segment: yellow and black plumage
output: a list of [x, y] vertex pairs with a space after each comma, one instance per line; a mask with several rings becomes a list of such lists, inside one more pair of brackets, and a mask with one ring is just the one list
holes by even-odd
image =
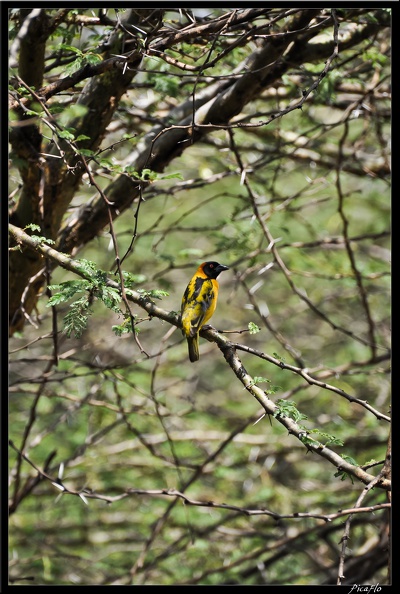
[[186, 337], [188, 344], [189, 358], [192, 363], [199, 359], [199, 330], [209, 321], [215, 310], [217, 302], [219, 288], [219, 284], [217, 280], [218, 275], [222, 272], [229, 269], [227, 266], [214, 261], [209, 261], [201, 264], [187, 286], [182, 299], [181, 312], [181, 317], [183, 333]]

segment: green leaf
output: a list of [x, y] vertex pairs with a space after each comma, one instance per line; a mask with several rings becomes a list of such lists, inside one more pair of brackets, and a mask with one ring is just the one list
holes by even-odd
[[63, 113], [65, 109], [65, 107], [60, 105], [54, 105], [49, 107], [49, 112], [52, 114], [56, 114]]
[[273, 413], [273, 417], [283, 416], [288, 417], [292, 419], [297, 423], [308, 418], [307, 416], [299, 412], [296, 406], [296, 403], [292, 401], [288, 401], [281, 399], [279, 399], [276, 404], [279, 409]]
[[131, 166], [126, 166], [123, 170], [124, 173], [131, 176], [136, 179], [143, 181], [149, 182], [153, 182], [157, 180], [172, 179], [174, 178], [184, 180], [183, 176], [179, 172], [162, 175], [148, 168], [144, 168], [140, 173]]
[[84, 55], [84, 61], [89, 64], [91, 65], [95, 65], [101, 62], [102, 62], [102, 57], [98, 54], [92, 53], [94, 52], [90, 52]]
[[136, 284], [143, 283], [146, 279], [147, 277], [143, 274], [135, 274], [125, 271], [122, 272], [123, 276], [125, 285], [125, 289], [126, 288], [130, 287]]
[[264, 377], [260, 376], [255, 376], [253, 382], [255, 384], [257, 384], [265, 382], [270, 383], [270, 380]]
[[71, 141], [73, 141], [75, 138], [74, 134], [70, 131], [66, 129], [64, 130], [58, 131], [58, 133], [57, 133], [60, 138], [65, 139]]
[[63, 293], [56, 293], [50, 297], [46, 306], [48, 307], [57, 305], [68, 300], [69, 298]]
[[82, 51], [79, 49], [71, 45], [63, 44], [61, 44], [58, 46], [60, 50], [61, 49], [68, 51], [71, 51], [79, 55], [82, 55]]
[[80, 338], [83, 332], [87, 328], [88, 319], [91, 314], [89, 302], [86, 297], [82, 297], [81, 299], [75, 302], [70, 305], [70, 312], [67, 313], [64, 319], [64, 331], [69, 338], [73, 333], [76, 338]]
[[249, 322], [248, 325], [248, 329], [250, 334], [257, 334], [261, 330], [259, 326], [258, 326], [254, 323], [253, 322]]
[[55, 244], [55, 241], [51, 239], [47, 238], [43, 236], [31, 235], [32, 240], [34, 240], [36, 244], [38, 244], [39, 245], [44, 243], [50, 245]]
[[99, 271], [97, 265], [92, 261], [90, 261], [86, 259], [77, 259], [76, 262], [78, 263], [80, 271], [85, 274], [92, 276], [94, 276]]
[[374, 465], [378, 463], [374, 458], [373, 458], [369, 460], [362, 466], [370, 466]]
[[282, 390], [281, 386], [269, 386], [271, 387], [267, 390], [265, 390], [265, 392], [267, 395], [271, 395], [275, 394], [280, 391]]
[[156, 180], [159, 176], [159, 174], [158, 173], [151, 170], [151, 169], [146, 168], [144, 169], [143, 169], [139, 177], [139, 179], [143, 180], [144, 181], [152, 181]]
[[56, 294], [52, 295], [47, 304], [47, 308], [48, 307], [67, 301], [73, 297], [79, 292], [85, 292], [89, 290], [92, 285], [90, 281], [82, 279], [83, 280], [76, 280], [66, 281], [57, 285], [49, 285], [48, 287], [51, 291], [55, 290], [59, 291]]
[[[84, 134], [79, 135], [76, 139], [76, 142], [83, 140], [90, 140], [90, 137]], [[88, 151], [91, 152], [93, 151]]]
[[24, 230], [31, 229], [29, 230], [36, 231], [41, 231], [41, 230], [40, 226], [36, 224], [30, 223], [24, 227]]
[[105, 306], [113, 311], [120, 312], [120, 307], [119, 309], [118, 304], [121, 300], [121, 296], [119, 290], [115, 288], [103, 286], [97, 296], [101, 299]]
[[152, 298], [160, 299], [160, 300], [165, 296], [169, 296], [169, 293], [163, 290], [159, 289], [150, 290], [138, 289], [138, 292], [142, 294], [147, 297]]
[[84, 62], [83, 56], [79, 56], [76, 60], [66, 67], [65, 72], [66, 76], [69, 76], [76, 72], [83, 66]]
[[[80, 148], [79, 151], [80, 154], [85, 157], [92, 157], [95, 155], [95, 151], [93, 151], [89, 149]], [[78, 137], [77, 142], [79, 139]]]
[[[340, 477], [342, 482], [343, 481], [347, 478], [351, 478], [350, 479], [353, 485], [354, 484], [354, 480], [352, 476], [340, 468], [334, 475], [336, 477]], [[354, 465], [355, 466], [359, 466], [357, 462], [350, 456], [346, 455], [342, 455], [342, 458], [350, 464]]]
[[131, 332], [130, 331], [128, 327], [123, 325], [113, 325], [112, 328], [113, 332], [119, 337], [123, 335], [124, 334]]
[[314, 429], [310, 430], [309, 429], [308, 433], [312, 433], [317, 435], [320, 438], [322, 438], [326, 440], [324, 445], [326, 446], [330, 445], [343, 446], [344, 442], [340, 439], [327, 433], [321, 431], [317, 428]]
[[26, 109], [25, 114], [26, 112], [26, 115], [36, 116], [41, 115], [43, 115], [43, 112], [40, 112], [40, 114], [37, 112], [31, 109]]
[[125, 319], [123, 323], [119, 325], [113, 325], [112, 328], [113, 332], [118, 336], [120, 336], [124, 334], [127, 334], [132, 332], [132, 325], [130, 317], [126, 319]]
[[316, 441], [308, 436], [307, 431], [305, 431], [305, 432], [299, 435], [299, 438], [302, 443], [307, 446], [308, 445], [315, 445]]

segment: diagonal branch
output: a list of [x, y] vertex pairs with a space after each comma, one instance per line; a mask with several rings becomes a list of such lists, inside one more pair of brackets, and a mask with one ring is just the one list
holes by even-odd
[[[250, 394], [260, 403], [266, 414], [274, 416], [289, 432], [300, 440], [306, 446], [308, 451], [314, 452], [327, 460], [341, 471], [353, 476], [368, 486], [376, 478], [359, 467], [349, 463], [335, 452], [314, 439], [307, 438], [307, 431], [290, 417], [282, 415], [279, 409], [267, 395], [264, 390], [260, 389], [244, 367], [236, 352], [239, 345], [235, 345], [211, 327], [207, 327], [201, 331], [201, 335], [209, 341], [216, 342], [234, 373]], [[44, 256], [55, 260], [58, 264], [84, 278], [90, 278], [78, 262], [52, 248], [44, 243], [39, 243], [22, 230], [10, 224], [9, 232], [17, 244], [25, 246], [32, 250], [37, 251]], [[128, 299], [142, 308], [150, 315], [181, 328], [179, 315], [174, 312], [168, 312], [154, 304], [152, 300], [140, 293], [130, 290]], [[386, 490], [391, 490], [391, 481], [383, 477], [378, 481], [377, 485]], [[111, 280], [107, 280], [107, 285], [114, 288], [119, 289], [119, 284]], [[300, 370], [302, 375], [308, 380], [306, 370]], [[282, 367], [281, 362], [277, 361], [278, 366]]]

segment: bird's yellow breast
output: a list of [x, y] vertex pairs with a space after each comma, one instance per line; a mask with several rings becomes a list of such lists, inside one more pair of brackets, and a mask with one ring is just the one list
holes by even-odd
[[183, 296], [181, 309], [183, 330], [186, 336], [192, 336], [198, 332], [201, 328], [212, 316], [216, 308], [218, 283], [215, 279], [211, 279], [198, 277], [194, 277], [188, 286]]

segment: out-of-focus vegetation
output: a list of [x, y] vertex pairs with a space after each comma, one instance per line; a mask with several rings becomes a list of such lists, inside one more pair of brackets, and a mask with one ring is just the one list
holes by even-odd
[[[391, 14], [387, 8], [316, 9], [302, 8], [200, 9], [20, 9], [9, 11], [10, 51], [10, 338], [9, 407], [10, 471], [9, 581], [15, 585], [258, 585], [389, 584], [390, 282], [390, 60]], [[209, 330], [200, 337], [200, 361], [191, 365], [177, 315], [185, 286], [200, 262], [216, 259], [230, 268], [220, 276], [219, 302]]]

